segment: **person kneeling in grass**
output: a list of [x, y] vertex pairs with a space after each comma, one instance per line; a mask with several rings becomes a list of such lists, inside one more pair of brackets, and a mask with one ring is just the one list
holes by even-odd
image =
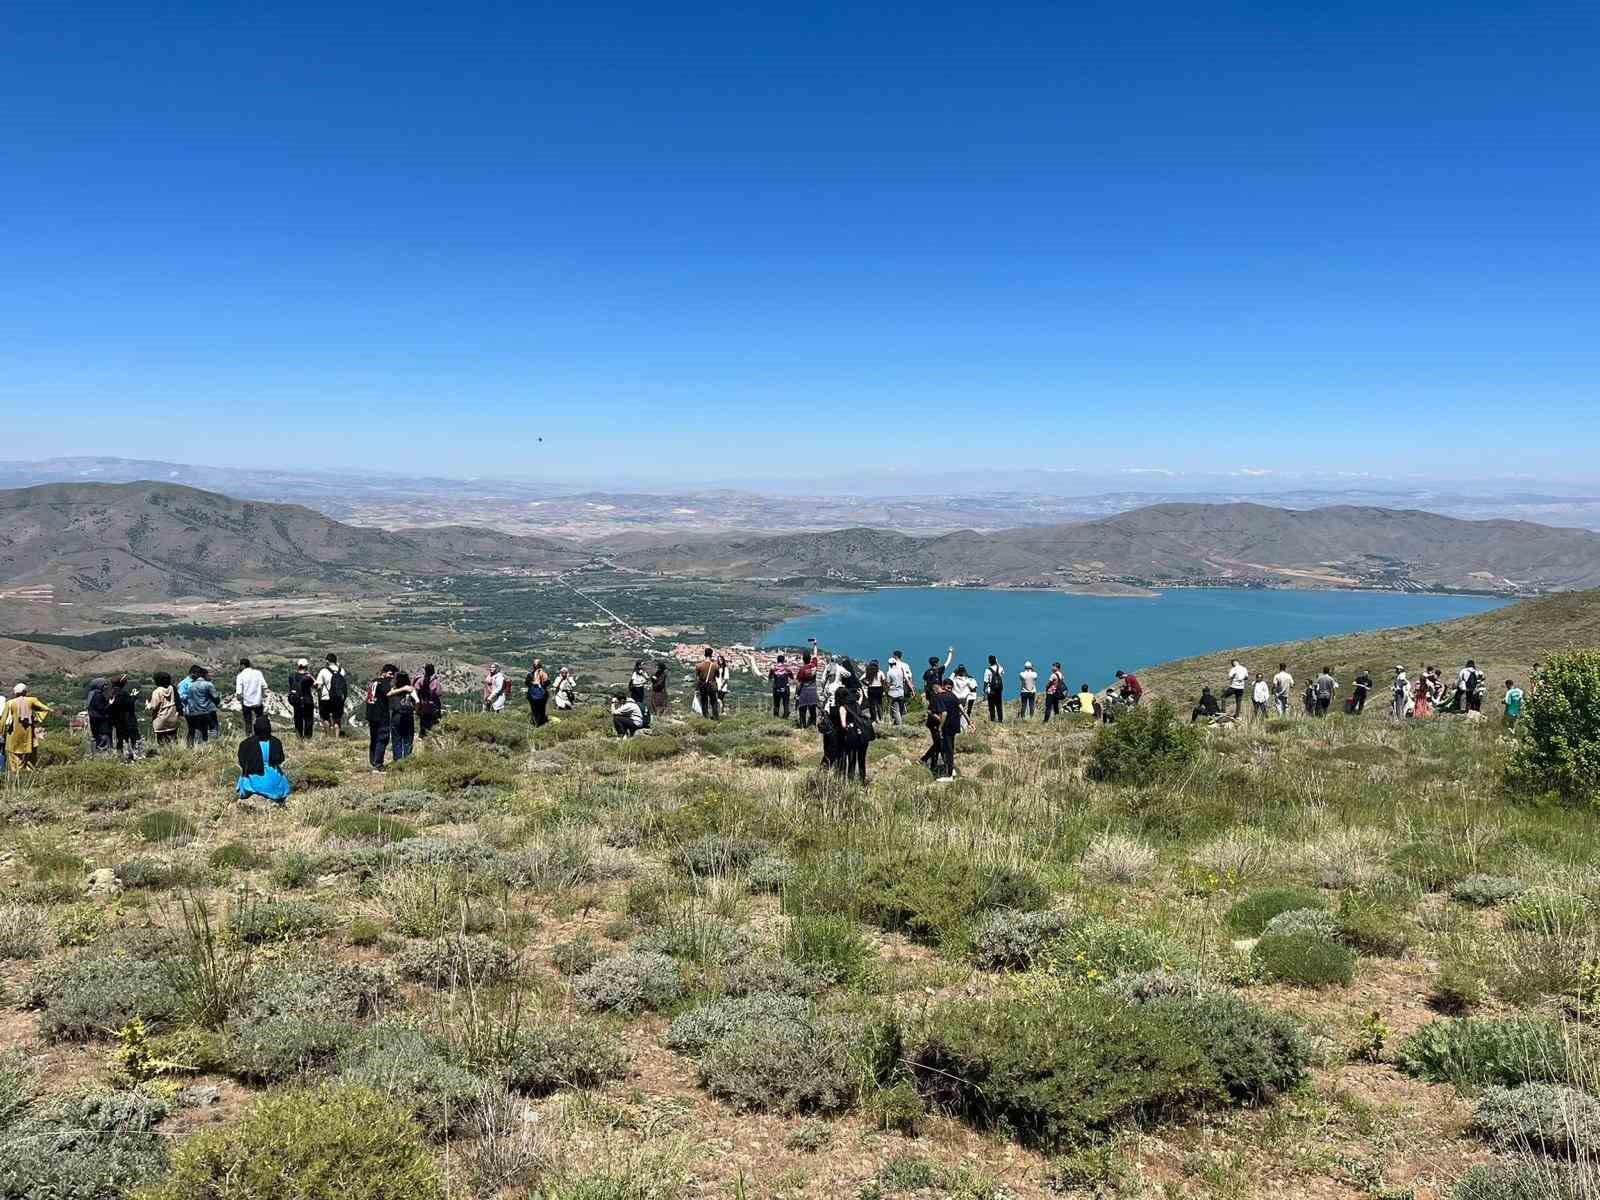
[[281, 741], [273, 735], [270, 720], [263, 715], [255, 719], [253, 736], [242, 740], [238, 749], [238, 761], [241, 774], [237, 787], [237, 797], [259, 796], [281, 805], [289, 794], [292, 787], [281, 769], [284, 762], [284, 750]]
[[645, 725], [644, 716], [639, 704], [622, 692], [614, 693], [610, 709], [613, 719], [613, 728], [618, 737], [631, 737]]

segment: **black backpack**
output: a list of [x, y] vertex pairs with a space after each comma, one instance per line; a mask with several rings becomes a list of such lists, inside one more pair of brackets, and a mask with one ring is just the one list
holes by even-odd
[[329, 689], [330, 697], [330, 703], [337, 706], [341, 706], [346, 702], [348, 695], [348, 685], [346, 676], [342, 670], [335, 670], [332, 676]]

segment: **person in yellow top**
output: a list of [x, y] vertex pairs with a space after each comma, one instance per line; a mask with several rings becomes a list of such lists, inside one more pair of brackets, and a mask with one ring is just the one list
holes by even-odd
[[4, 732], [6, 753], [9, 769], [14, 772], [33, 769], [43, 719], [50, 714], [50, 709], [35, 697], [28, 695], [27, 684], [20, 683], [15, 686], [11, 699], [5, 704], [0, 722]]
[[1093, 717], [1096, 713], [1096, 697], [1094, 692], [1090, 690], [1087, 683], [1081, 683], [1078, 696], [1079, 710], [1082, 715]]

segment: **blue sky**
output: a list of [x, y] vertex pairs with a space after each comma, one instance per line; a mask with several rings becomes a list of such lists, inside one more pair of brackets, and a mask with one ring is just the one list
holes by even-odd
[[1033, 467], [1394, 471], [1599, 477], [1594, 403], [1600, 376], [1600, 11], [1594, 4], [1431, 3], [713, 4], [17, 2], [0, 14], [0, 457], [95, 453], [203, 462], [417, 469], [624, 481], [831, 475], [880, 460], [927, 471]]

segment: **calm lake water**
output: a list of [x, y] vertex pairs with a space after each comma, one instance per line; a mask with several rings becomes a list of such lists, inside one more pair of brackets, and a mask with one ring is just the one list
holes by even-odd
[[1043, 591], [900, 588], [865, 592], [809, 594], [802, 600], [819, 612], [777, 624], [762, 636], [762, 646], [803, 646], [811, 636], [827, 651], [886, 662], [892, 649], [903, 648], [919, 676], [928, 656], [956, 647], [956, 662], [979, 676], [989, 654], [996, 654], [1007, 671], [1008, 694], [1014, 694], [1016, 674], [1030, 658], [1043, 681], [1052, 660], [1062, 661], [1070, 687], [1084, 681], [1102, 688], [1116, 671], [1229, 648], [1438, 621], [1493, 609], [1506, 602], [1496, 598], [1347, 591], [1291, 591], [1244, 589], [1174, 589], [1155, 598], [1078, 596]]

